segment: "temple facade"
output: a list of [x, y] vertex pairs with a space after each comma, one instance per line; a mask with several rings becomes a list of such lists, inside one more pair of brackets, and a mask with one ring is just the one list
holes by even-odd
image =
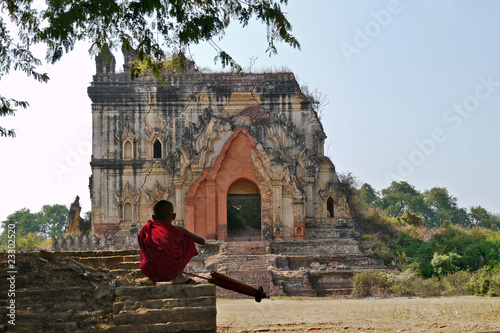
[[[324, 155], [325, 133], [311, 102], [302, 92], [293, 74], [286, 72], [250, 74], [216, 73], [201, 73], [191, 64], [183, 75], [165, 74], [165, 83], [159, 83], [150, 75], [131, 80], [129, 63], [130, 55], [125, 54], [124, 72], [116, 73], [114, 57], [106, 64], [100, 56], [96, 57], [96, 73], [87, 92], [92, 100], [93, 134], [92, 173], [90, 185], [92, 208], [92, 225], [95, 235], [105, 235], [128, 232], [133, 222], [139, 228], [151, 218], [153, 203], [160, 199], [170, 200], [175, 206], [177, 224], [210, 240], [295, 240], [346, 237], [352, 232], [353, 218], [345, 198], [339, 189], [339, 183], [333, 162]], [[253, 209], [260, 210], [260, 216], [246, 226], [245, 218], [233, 217], [245, 209], [245, 202], [254, 202]]]

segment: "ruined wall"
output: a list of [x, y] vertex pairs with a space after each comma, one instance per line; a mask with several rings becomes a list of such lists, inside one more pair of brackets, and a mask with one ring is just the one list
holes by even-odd
[[[152, 77], [143, 77], [132, 81], [126, 65], [124, 73], [115, 73], [114, 62], [105, 65], [101, 58], [96, 58], [97, 70], [88, 92], [92, 102], [93, 128], [93, 143], [91, 192], [93, 228], [96, 234], [109, 234], [128, 229], [134, 221], [140, 228], [150, 217], [152, 204], [159, 199], [168, 199], [174, 203], [177, 215], [177, 223], [210, 239], [226, 239], [227, 194], [232, 186], [245, 182], [257, 188], [262, 200], [262, 239], [302, 239], [308, 237], [306, 223], [326, 217], [352, 221], [344, 196], [338, 191], [338, 181], [333, 164], [323, 153], [325, 135], [316, 113], [291, 73], [234, 74], [228, 73], [206, 74], [194, 71], [181, 75], [165, 75], [166, 85], [158, 84]], [[328, 216], [327, 201], [333, 200], [334, 213]]]

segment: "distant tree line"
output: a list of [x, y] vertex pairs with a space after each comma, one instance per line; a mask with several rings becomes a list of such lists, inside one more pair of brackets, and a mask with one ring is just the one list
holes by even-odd
[[7, 245], [8, 229], [9, 224], [15, 224], [16, 240], [16, 244], [19, 251], [29, 251], [34, 250], [42, 243], [52, 236], [63, 234], [66, 222], [68, 211], [66, 206], [59, 204], [53, 205], [44, 205], [39, 212], [33, 212], [29, 209], [25, 208], [16, 211], [9, 215], [6, 220], [1, 222], [2, 231], [0, 235], [0, 247], [4, 247]]
[[377, 209], [384, 214], [403, 223], [418, 226], [424, 226], [428, 228], [438, 228], [450, 224], [459, 225], [463, 227], [469, 227], [476, 226], [493, 230], [500, 230], [500, 214], [493, 214], [480, 205], [471, 207], [467, 209], [458, 206], [456, 197], [452, 196], [445, 187], [436, 187], [420, 192], [412, 185], [405, 181], [394, 181], [386, 188], [378, 192], [369, 183], [364, 183], [358, 188], [355, 180], [351, 174], [341, 176], [345, 186], [350, 188], [347, 192], [351, 205], [360, 210], [368, 208]]
[[452, 196], [445, 187], [437, 187], [421, 192], [406, 181], [393, 182], [386, 188], [378, 192], [370, 184], [364, 183], [360, 186], [351, 173], [339, 175], [341, 187], [347, 197], [355, 217], [355, 227], [362, 236], [360, 245], [363, 251], [384, 262], [391, 272], [376, 271], [360, 273], [355, 276], [355, 296], [373, 296], [377, 294], [394, 295], [403, 295], [438, 296], [470, 294], [500, 296], [500, 216], [487, 210], [480, 205], [467, 209], [458, 206], [456, 197]]

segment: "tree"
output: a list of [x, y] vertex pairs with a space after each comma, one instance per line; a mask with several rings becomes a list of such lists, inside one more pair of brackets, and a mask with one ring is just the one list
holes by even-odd
[[447, 189], [442, 187], [435, 187], [430, 190], [424, 192], [425, 201], [433, 211], [437, 217], [435, 224], [439, 226], [449, 222], [467, 227], [471, 222], [466, 210], [463, 208], [459, 208], [457, 204], [457, 198], [450, 195]]
[[364, 183], [358, 191], [357, 189], [357, 195], [360, 201], [365, 204], [371, 207], [377, 207], [381, 206], [381, 202], [380, 198], [375, 190], [370, 184], [366, 183]]
[[398, 217], [398, 220], [405, 224], [418, 227], [423, 225], [425, 221], [423, 217], [420, 215], [414, 213], [408, 210], [405, 210], [401, 217]]
[[403, 181], [399, 182], [393, 181], [389, 187], [382, 190], [382, 201], [383, 209], [386, 210], [387, 214], [392, 217], [401, 217], [407, 209], [408, 211], [425, 216], [428, 210], [425, 204], [421, 193], [415, 189], [415, 187], [407, 182]]
[[477, 226], [490, 229], [500, 229], [500, 218], [492, 214], [485, 209], [481, 205], [476, 207], [470, 207], [470, 214], [471, 222]]
[[[66, 53], [73, 49], [76, 42], [84, 40], [91, 42], [91, 54], [102, 53], [105, 59], [109, 58], [108, 47], [130, 51], [134, 49], [137, 53], [138, 62], [145, 63], [155, 76], [160, 80], [162, 65], [167, 58], [168, 52], [183, 55], [190, 45], [206, 42], [213, 46], [217, 53], [216, 60], [220, 61], [224, 67], [229, 66], [238, 71], [242, 70], [240, 65], [214, 42], [214, 38], [223, 36], [230, 23], [235, 21], [245, 27], [253, 17], [267, 26], [267, 51], [270, 55], [277, 53], [276, 42], [283, 42], [300, 49], [300, 44], [291, 33], [292, 27], [281, 9], [281, 5], [286, 5], [288, 0], [146, 0], [136, 1], [114, 0], [47, 0], [43, 8], [36, 8], [33, 0], [0, 0], [0, 76], [8, 74], [11, 69], [20, 70], [42, 82], [47, 82], [49, 76], [37, 72], [37, 68], [41, 63], [39, 59], [31, 53], [30, 47], [38, 42], [47, 46], [46, 59], [49, 63], [55, 63]], [[27, 107], [29, 103], [0, 96], [1, 103], [0, 116], [13, 115], [17, 107]], [[19, 29], [19, 38], [15, 40], [6, 26], [9, 21]], [[0, 127], [0, 136], [16, 136], [14, 131]], [[132, 78], [140, 74], [140, 66], [132, 66]]]
[[55, 235], [62, 234], [68, 213], [68, 209], [65, 205], [56, 204], [54, 205], [44, 205], [40, 212], [32, 213], [29, 209], [25, 208], [16, 211], [8, 216], [6, 220], [2, 222], [3, 231], [0, 237], [1, 244], [6, 244], [8, 232], [8, 224], [11, 223], [15, 224], [16, 236], [19, 238], [24, 237], [30, 234], [34, 236], [38, 236], [45, 238]]
[[27, 235], [28, 233], [39, 234], [40, 230], [38, 223], [38, 213], [32, 213], [28, 208], [23, 208], [9, 215], [6, 220], [2, 222], [3, 232], [1, 238], [2, 244], [6, 244], [8, 229], [8, 224], [12, 223], [16, 225], [15, 231], [17, 236], [20, 237]]
[[68, 209], [65, 205], [56, 204], [54, 205], [44, 205], [40, 213], [39, 214], [38, 221], [40, 228], [41, 233], [48, 236], [53, 236], [62, 234], [64, 230], [65, 224], [67, 219]]
[[339, 181], [339, 188], [342, 193], [346, 196], [347, 200], [350, 205], [354, 205], [355, 203], [355, 196], [357, 191], [358, 181], [355, 177], [351, 172], [347, 172], [349, 173], [341, 173], [338, 175]]

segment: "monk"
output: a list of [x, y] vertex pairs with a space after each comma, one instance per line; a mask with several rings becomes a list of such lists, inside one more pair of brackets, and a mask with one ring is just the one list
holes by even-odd
[[138, 236], [141, 260], [140, 264], [141, 272], [149, 278], [139, 283], [143, 285], [153, 285], [157, 282], [171, 281], [175, 284], [197, 283], [192, 279], [187, 277], [183, 274], [186, 264], [199, 253], [194, 244], [195, 242], [202, 245], [205, 244], [205, 240], [198, 236], [181, 227], [172, 225], [175, 215], [172, 203], [166, 200], [160, 200], [155, 203], [153, 207], [153, 220], [148, 222], [141, 230]]

